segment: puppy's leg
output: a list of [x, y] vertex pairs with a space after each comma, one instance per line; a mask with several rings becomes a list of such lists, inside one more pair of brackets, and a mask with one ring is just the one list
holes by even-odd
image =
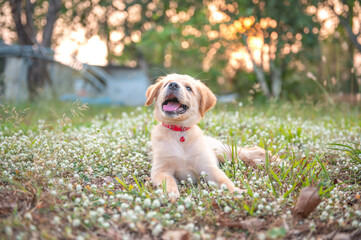
[[217, 158], [220, 162], [225, 162], [225, 157], [227, 158], [231, 158], [232, 154], [232, 148], [216, 139], [208, 136], [205, 136], [206, 140], [206, 144], [210, 147], [215, 154]]
[[[261, 165], [265, 162], [266, 158], [266, 151], [262, 148], [256, 146], [249, 148], [245, 148], [237, 147], [237, 156], [249, 166], [256, 167], [257, 165]], [[229, 160], [232, 156], [232, 147], [223, 143], [216, 139], [208, 136], [206, 136], [206, 140], [207, 144], [213, 151], [216, 155], [218, 160], [221, 162], [225, 162], [225, 157]], [[279, 162], [282, 160], [277, 156], [272, 154], [268, 150], [268, 157], [271, 162]]]
[[228, 189], [231, 193], [236, 192], [242, 192], [239, 188], [235, 187], [234, 183], [230, 180], [222, 170], [217, 167], [211, 167], [207, 169], [208, 177], [207, 175], [206, 179], [214, 182], [218, 185], [221, 186], [219, 185], [225, 184]]
[[268, 153], [268, 157], [270, 161], [271, 162], [280, 162], [280, 158], [276, 155], [272, 155], [270, 151], [266, 151], [265, 149], [255, 146], [256, 147], [246, 148], [239, 148], [238, 151], [238, 156], [248, 165], [255, 167], [258, 165], [262, 165], [266, 160]]
[[164, 172], [159, 172], [152, 175], [152, 180], [153, 184], [158, 185], [156, 186], [161, 186], [165, 185], [168, 195], [171, 197], [179, 198], [180, 194], [177, 185], [177, 183], [174, 177], [168, 173]]

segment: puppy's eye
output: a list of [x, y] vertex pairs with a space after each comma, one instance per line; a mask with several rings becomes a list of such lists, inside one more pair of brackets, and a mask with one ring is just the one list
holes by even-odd
[[189, 91], [192, 91], [191, 87], [187, 86], [186, 85], [186, 89]]

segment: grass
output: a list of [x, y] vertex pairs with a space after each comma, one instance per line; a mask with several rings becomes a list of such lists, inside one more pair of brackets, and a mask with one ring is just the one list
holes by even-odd
[[[0, 123], [0, 239], [25, 239], [34, 238], [53, 239], [64, 238], [79, 239], [114, 238], [118, 237], [136, 239], [147, 236], [158, 239], [174, 230], [174, 234], [187, 234], [193, 239], [238, 238], [269, 239], [313, 237], [325, 236], [335, 230], [348, 234], [361, 227], [361, 193], [360, 130], [361, 124], [360, 109], [356, 107], [326, 105], [307, 103], [284, 103], [237, 105], [221, 105], [207, 114], [206, 118], [199, 124], [206, 133], [234, 146], [261, 146], [280, 156], [283, 161], [277, 165], [267, 160], [264, 166], [255, 169], [247, 167], [234, 153], [221, 167], [237, 186], [248, 191], [240, 196], [235, 196], [205, 180], [203, 175], [196, 184], [191, 179], [180, 183], [181, 198], [174, 204], [169, 202], [162, 188], [158, 189], [152, 186], [150, 179], [151, 158], [150, 131], [157, 123], [153, 118], [152, 109], [143, 107], [133, 108], [95, 106], [87, 107], [79, 103], [64, 103], [52, 102], [47, 105], [35, 103], [15, 107], [2, 105]], [[315, 186], [323, 201], [308, 218], [302, 221], [296, 221], [291, 214], [300, 190], [306, 186]], [[256, 224], [246, 224], [251, 219], [260, 222], [260, 227]]]

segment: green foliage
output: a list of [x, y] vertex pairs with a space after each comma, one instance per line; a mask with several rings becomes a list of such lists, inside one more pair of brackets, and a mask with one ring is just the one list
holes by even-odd
[[359, 163], [360, 165], [361, 163], [361, 144], [357, 142], [350, 141], [343, 144], [339, 143], [334, 143], [329, 145], [333, 146], [332, 149], [337, 150], [343, 151], [347, 153], [355, 164]]
[[[12, 116], [14, 111], [23, 117], [10, 128], [0, 123], [0, 184], [0, 194], [7, 197], [5, 201], [0, 197], [0, 203], [8, 209], [2, 212], [6, 217], [0, 223], [0, 238], [30, 238], [35, 235], [50, 239], [82, 237], [92, 239], [109, 233], [114, 228], [136, 239], [152, 234], [152, 238], [161, 238], [168, 230], [183, 229], [193, 238], [233, 238], [241, 233], [247, 238], [258, 239], [266, 237], [272, 239], [314, 236], [337, 229], [350, 232], [359, 228], [361, 213], [358, 206], [360, 186], [354, 179], [361, 175], [351, 172], [361, 164], [350, 159], [354, 156], [360, 158], [359, 134], [360, 118], [359, 108], [335, 107], [305, 103], [281, 103], [262, 105], [258, 103], [241, 105], [222, 105], [210, 112], [200, 125], [208, 134], [232, 146], [231, 158], [220, 167], [244, 193], [234, 195], [206, 180], [206, 173], [198, 177], [198, 181], [187, 180], [179, 183], [180, 197], [173, 205], [162, 190], [152, 185], [149, 177], [151, 172], [150, 132], [156, 123], [151, 110], [144, 107], [132, 108], [92, 106], [86, 111], [79, 111], [79, 104], [50, 103], [51, 106], [30, 105], [30, 110], [24, 112], [22, 108], [16, 108], [5, 117]], [[318, 187], [322, 202], [309, 217], [295, 224], [292, 213], [299, 191], [305, 186]], [[248, 167], [237, 156], [236, 146], [249, 147], [255, 145], [261, 146], [280, 156], [282, 162], [276, 163], [267, 158], [265, 163], [257, 168]], [[253, 231], [254, 225], [246, 230], [238, 223], [252, 219], [262, 223], [262, 231]], [[31, 125], [24, 131], [19, 131], [18, 124]], [[62, 123], [64, 114], [69, 118], [65, 127]], [[328, 142], [343, 143], [335, 145], [330, 150]], [[281, 221], [287, 228], [277, 227]], [[355, 143], [343, 142], [344, 137]], [[302, 227], [304, 233], [294, 232]], [[335, 219], [344, 219], [330, 224]]]
[[[277, 70], [281, 73], [283, 91], [281, 96], [288, 99], [297, 99], [312, 94], [318, 96], [319, 90], [306, 76], [309, 71], [317, 75], [316, 80], [322, 84], [327, 83], [325, 90], [332, 93], [340, 90], [358, 92], [356, 71], [351, 71], [353, 67], [353, 53], [350, 42], [346, 42], [351, 51], [344, 51], [341, 47], [347, 37], [347, 30], [343, 27], [336, 28], [338, 34], [320, 42], [319, 35], [320, 23], [315, 15], [306, 9], [312, 6], [316, 7], [327, 4], [328, 1], [283, 1], [273, 0], [245, 1], [241, 0], [224, 2], [187, 0], [188, 1], [167, 1], [139, 0], [115, 2], [106, 0], [94, 1], [66, 1], [62, 3], [58, 22], [78, 32], [80, 25], [86, 31], [86, 39], [98, 34], [106, 43], [108, 48], [108, 59], [110, 63], [127, 65], [144, 57], [150, 65], [150, 74], [153, 79], [170, 72], [177, 72], [190, 75], [206, 81], [209, 86], [218, 93], [234, 92], [264, 100], [264, 93], [256, 84], [260, 81], [254, 72], [245, 71], [245, 66], [230, 66], [231, 53], [247, 45], [247, 39], [251, 36], [262, 35], [264, 44], [274, 47], [274, 56], [258, 66], [265, 76], [267, 86], [271, 89]], [[250, 17], [255, 18], [252, 26], [244, 31], [238, 31], [233, 38], [229, 39], [221, 34], [221, 28], [233, 25], [241, 20]], [[44, 23], [47, 1], [35, 1], [34, 27], [40, 30]], [[228, 16], [223, 21], [211, 22], [209, 4], [215, 4], [218, 12]], [[274, 27], [259, 27], [264, 19], [273, 20], [277, 23]], [[55, 31], [53, 46], [59, 45], [63, 32]], [[7, 1], [0, 1], [0, 5], [4, 11], [0, 11], [0, 15], [6, 14]], [[110, 36], [115, 32], [122, 33], [122, 37], [114, 42]], [[15, 30], [12, 25], [4, 22], [4, 27], [11, 31]], [[345, 1], [349, 9], [353, 9], [354, 1]], [[120, 55], [115, 49], [121, 46], [125, 48]], [[211, 31], [218, 33], [216, 37], [208, 37]], [[271, 34], [277, 34], [277, 40], [271, 38]], [[205, 68], [204, 62], [209, 60], [209, 66]], [[275, 67], [266, 67], [268, 61]], [[332, 85], [333, 79], [337, 79], [337, 83]], [[347, 15], [353, 16], [351, 10]]]

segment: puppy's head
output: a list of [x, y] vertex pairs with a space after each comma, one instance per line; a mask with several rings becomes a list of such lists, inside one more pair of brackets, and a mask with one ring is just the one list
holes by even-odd
[[201, 81], [193, 79], [192, 77], [186, 75], [170, 74], [158, 80], [155, 84], [150, 86], [146, 92], [147, 100], [145, 104], [147, 106], [151, 105], [155, 99], [155, 116], [157, 120], [168, 124], [186, 126], [191, 126], [198, 123], [208, 110], [214, 106], [216, 102], [216, 98], [209, 88], [204, 85]]

